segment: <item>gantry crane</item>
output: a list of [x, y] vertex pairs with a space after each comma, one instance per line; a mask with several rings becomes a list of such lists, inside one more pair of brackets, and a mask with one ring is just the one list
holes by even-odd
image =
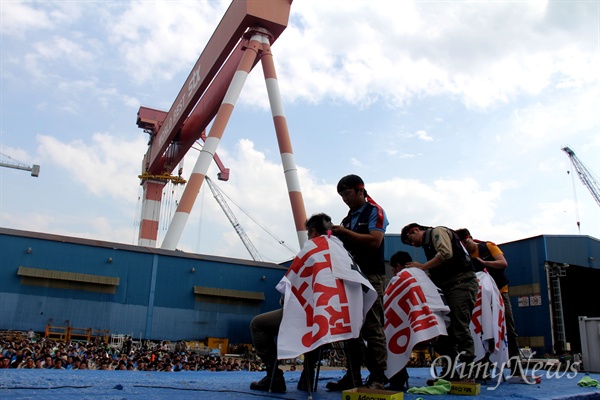
[[[4, 167], [22, 170], [29, 171], [31, 172], [31, 176], [35, 177], [39, 177], [40, 167], [41, 166], [34, 164], [31, 166], [23, 164], [19, 162], [13, 161], [15, 162], [0, 162], [0, 167]], [[6, 158], [12, 159], [12, 158], [2, 153]]]
[[584, 186], [586, 186], [594, 198], [597, 204], [600, 206], [600, 184], [594, 174], [589, 170], [586, 167], [578, 158], [575, 154], [573, 150], [568, 147], [561, 148], [569, 157], [573, 166], [577, 173]]
[[243, 228], [228, 205], [221, 191], [215, 183], [206, 175], [205, 180], [209, 187], [214, 197], [226, 215], [238, 235], [254, 261], [263, 261], [258, 251], [251, 241]]
[[287, 27], [292, 0], [233, 0], [201, 54], [168, 112], [143, 107], [139, 108], [137, 125], [150, 135], [149, 146], [142, 164], [142, 184], [144, 191], [138, 245], [155, 247], [158, 235], [158, 219], [164, 181], [153, 177], [169, 175], [186, 153], [212, 122], [202, 150], [190, 177], [164, 239], [160, 248], [174, 250], [182, 234], [195, 200], [204, 181], [209, 166], [216, 157], [216, 151], [248, 75], [259, 62], [262, 66], [284, 173], [298, 240], [301, 248], [307, 237], [304, 225], [306, 215], [298, 175], [271, 50], [271, 46]]

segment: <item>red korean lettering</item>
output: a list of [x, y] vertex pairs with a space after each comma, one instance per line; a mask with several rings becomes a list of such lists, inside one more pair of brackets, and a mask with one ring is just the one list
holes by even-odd
[[425, 306], [420, 310], [414, 310], [409, 313], [409, 319], [411, 327], [414, 332], [418, 332], [422, 330], [426, 330], [439, 324], [434, 314], [430, 311], [429, 307]]
[[315, 342], [326, 335], [329, 330], [329, 323], [327, 317], [323, 315], [315, 315], [314, 318], [309, 326], [313, 326], [311, 327], [317, 326], [318, 330], [316, 334], [309, 332], [302, 336], [302, 344], [307, 348], [311, 346]]
[[390, 351], [395, 354], [404, 354], [407, 350], [408, 346], [410, 342], [411, 330], [409, 326], [408, 326], [394, 333], [390, 339], [388, 346]]
[[482, 296], [481, 298], [482, 288], [480, 284], [479, 288], [475, 305], [472, 315], [472, 322], [474, 326], [474, 333], [479, 334], [483, 332], [481, 319], [482, 317], [482, 312], [481, 308], [482, 304]]

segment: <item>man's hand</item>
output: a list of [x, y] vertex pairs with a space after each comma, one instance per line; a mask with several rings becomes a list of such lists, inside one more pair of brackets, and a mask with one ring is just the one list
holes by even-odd
[[415, 261], [406, 263], [405, 267], [408, 268], [416, 268], [424, 270], [425, 269], [423, 264], [422, 264], [418, 262], [413, 262]]
[[331, 230], [334, 235], [340, 237], [345, 235], [348, 230], [342, 226], [340, 225], [333, 225]]
[[506, 260], [502, 254], [499, 254], [495, 256], [493, 261], [485, 261], [483, 260], [479, 257], [473, 258], [476, 260], [480, 262], [484, 267], [488, 269], [490, 268], [499, 269], [503, 270], [503, 269], [507, 268], [507, 264], [508, 265]]
[[418, 268], [424, 271], [427, 271], [433, 268], [435, 268], [443, 264], [439, 257], [435, 256], [430, 260], [423, 264], [414, 261], [406, 264], [406, 267], [411, 268]]

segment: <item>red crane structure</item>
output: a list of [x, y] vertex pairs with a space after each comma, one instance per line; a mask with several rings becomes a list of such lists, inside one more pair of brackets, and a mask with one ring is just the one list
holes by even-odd
[[[286, 119], [283, 110], [271, 47], [287, 26], [292, 0], [233, 0], [192, 70], [169, 111], [165, 112], [141, 106], [138, 112], [137, 125], [150, 135], [149, 147], [143, 161], [141, 178], [144, 191], [138, 245], [155, 247], [158, 235], [158, 223], [163, 186], [170, 180], [181, 184], [181, 177], [175, 177], [170, 174], [194, 143], [202, 137], [205, 142], [162, 244], [163, 249], [175, 249], [180, 239], [191, 210], [206, 176], [210, 164], [214, 159], [220, 170], [219, 179], [227, 181], [229, 172], [219, 160], [216, 151], [248, 75], [255, 65], [260, 61], [262, 65], [294, 220], [300, 246], [307, 240], [304, 225], [306, 214]], [[206, 127], [214, 120], [207, 137], [203, 138]]]

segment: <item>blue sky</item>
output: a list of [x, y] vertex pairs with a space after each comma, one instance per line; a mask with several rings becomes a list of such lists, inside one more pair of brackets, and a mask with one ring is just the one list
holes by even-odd
[[[292, 3], [289, 26], [272, 47], [307, 213], [326, 212], [339, 222], [348, 211], [334, 189], [339, 178], [351, 172], [362, 176], [372, 197], [386, 209], [390, 223], [388, 233], [398, 233], [407, 222], [469, 228], [475, 237], [500, 243], [542, 234], [579, 234], [575, 221], [581, 221], [581, 234], [600, 238], [600, 208], [580, 181], [566, 172], [573, 169], [562, 147], [569, 145], [597, 178], [600, 170], [600, 1], [520, 1], [502, 2], [362, 0], [297, 0]], [[139, 176], [148, 138], [135, 124], [139, 105], [168, 110], [230, 2], [226, 1], [4, 1], [0, 4], [1, 34], [0, 160], [42, 165], [39, 179], [23, 171], [0, 167], [0, 226], [135, 244], [141, 209]], [[216, 183], [231, 200], [230, 207], [265, 260], [278, 262], [291, 258], [298, 246], [260, 64], [249, 77], [217, 152], [231, 172], [230, 181]], [[185, 251], [244, 258], [251, 258], [206, 186], [201, 191], [178, 247]], [[161, 243], [183, 188], [167, 188], [159, 234]], [[191, 150], [184, 160], [184, 178], [190, 175], [199, 151]], [[268, 232], [292, 248], [279, 245]], [[216, 167], [208, 175], [216, 181]]]

